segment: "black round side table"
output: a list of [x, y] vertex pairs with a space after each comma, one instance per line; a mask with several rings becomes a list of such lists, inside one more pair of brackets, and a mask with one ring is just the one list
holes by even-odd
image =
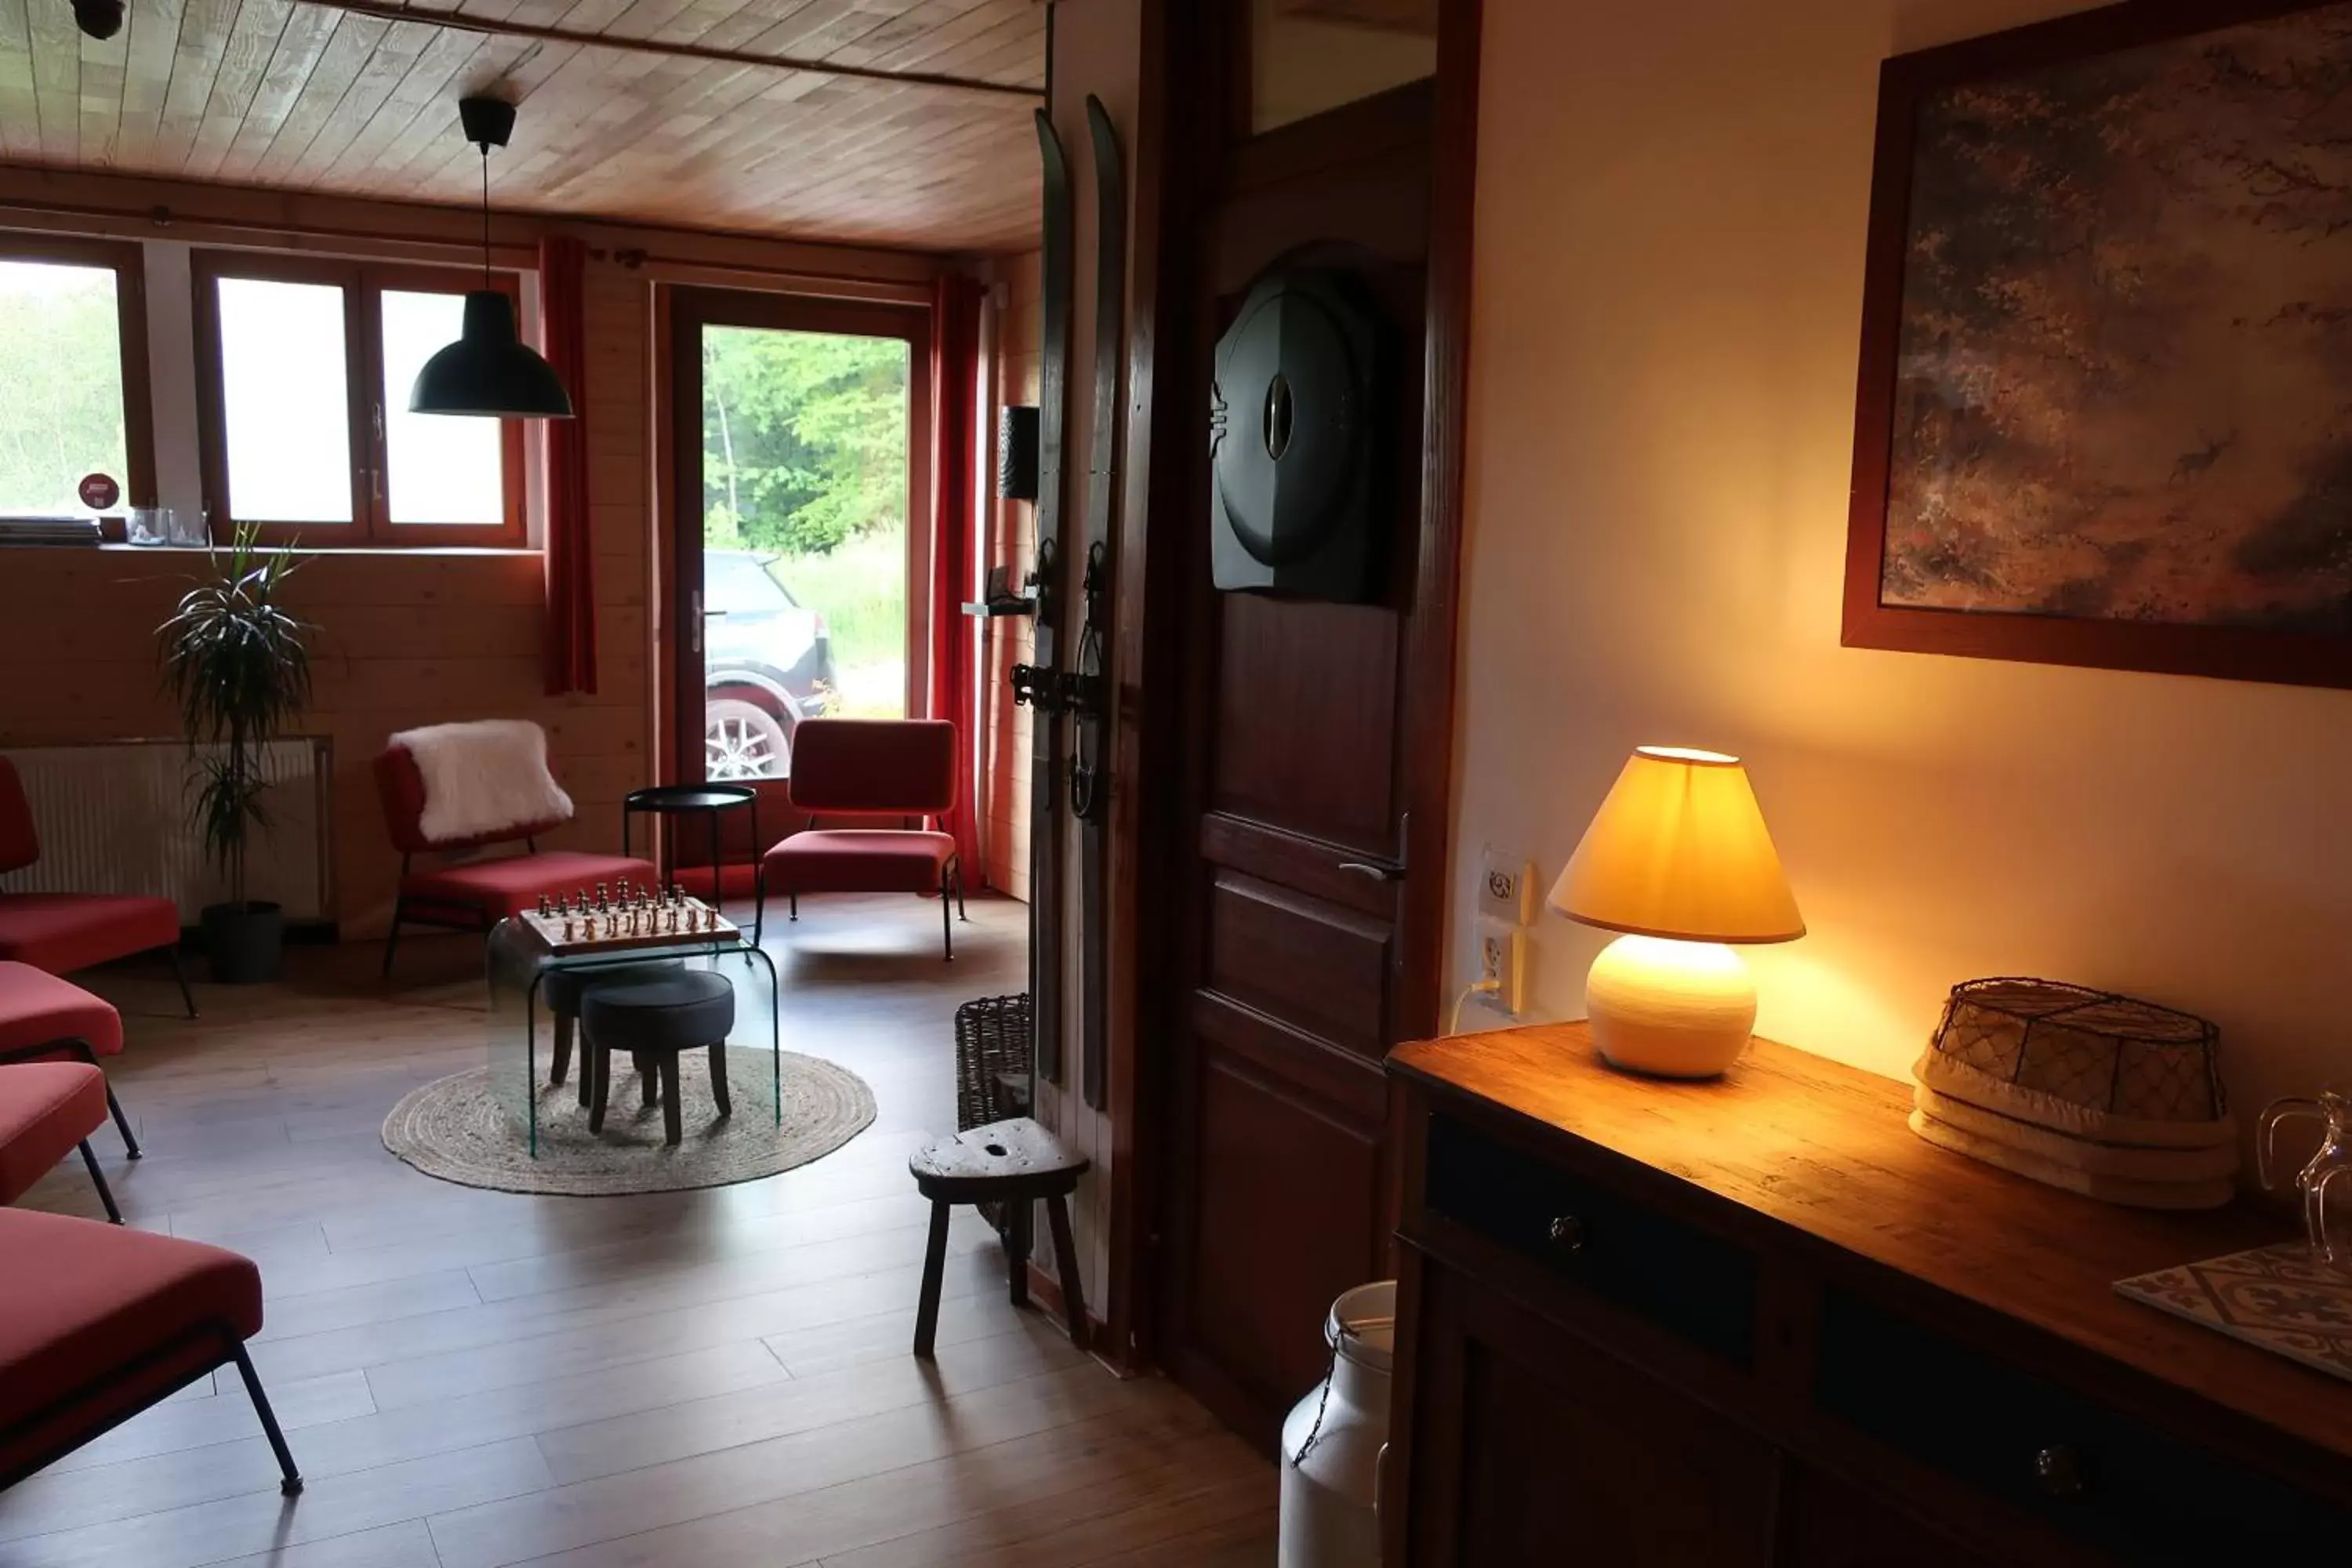
[[[677, 784], [638, 789], [627, 795], [623, 803], [623, 855], [631, 855], [631, 818], [640, 812], [679, 820], [698, 812], [707, 815], [709, 827], [712, 908], [723, 907], [723, 862], [721, 849], [721, 816], [728, 811], [748, 808], [750, 815], [750, 862], [756, 879], [762, 851], [759, 839], [756, 790], [747, 785], [719, 784]], [[660, 869], [661, 885], [667, 889], [676, 879], [676, 830], [667, 837]]]

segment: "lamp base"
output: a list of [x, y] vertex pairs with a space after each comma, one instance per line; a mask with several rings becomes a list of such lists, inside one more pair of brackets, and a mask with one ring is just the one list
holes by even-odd
[[1757, 993], [1747, 965], [1729, 946], [1627, 934], [1615, 940], [1595, 959], [1587, 977], [1587, 1012], [1595, 1044], [1611, 1066], [1643, 1074], [1675, 1079], [1703, 1079], [1719, 1076], [1736, 1061], [1750, 1038], [1757, 1011]]

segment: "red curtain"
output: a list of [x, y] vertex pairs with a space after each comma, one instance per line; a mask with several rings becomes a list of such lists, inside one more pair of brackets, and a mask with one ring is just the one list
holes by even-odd
[[541, 239], [540, 249], [541, 336], [544, 354], [570, 394], [575, 415], [571, 420], [544, 420], [547, 468], [547, 523], [544, 558], [546, 594], [546, 684], [550, 696], [572, 691], [593, 694], [597, 690], [593, 551], [587, 482], [585, 377], [584, 242], [567, 236]]
[[979, 887], [982, 874], [974, 795], [979, 741], [975, 713], [976, 637], [973, 621], [962, 613], [962, 604], [979, 597], [974, 564], [977, 560], [980, 333], [982, 285], [969, 278], [947, 274], [935, 284], [932, 312], [931, 408], [932, 457], [930, 633], [929, 715], [955, 721], [960, 742], [958, 803], [948, 826], [961, 856], [966, 887]]

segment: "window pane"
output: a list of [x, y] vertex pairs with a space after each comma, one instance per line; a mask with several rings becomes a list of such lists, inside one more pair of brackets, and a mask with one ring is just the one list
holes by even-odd
[[391, 521], [396, 524], [502, 524], [505, 520], [502, 420], [408, 413], [410, 392], [425, 360], [460, 336], [464, 297], [457, 294], [385, 290], [382, 295], [383, 397]]
[[77, 492], [85, 475], [103, 472], [127, 493], [129, 483], [115, 272], [109, 268], [35, 261], [0, 261], [0, 515], [89, 516]]
[[349, 523], [353, 521], [343, 292], [340, 286], [225, 277], [217, 280], [230, 509], [243, 521]]
[[910, 348], [898, 339], [713, 325], [702, 328], [704, 526], [706, 775], [714, 779], [786, 776], [790, 738], [800, 719], [823, 715], [897, 719], [904, 715], [908, 629], [907, 599], [910, 406]]
[[1251, 60], [1253, 72], [1251, 130], [1260, 133], [1435, 75], [1439, 0], [1254, 0]]

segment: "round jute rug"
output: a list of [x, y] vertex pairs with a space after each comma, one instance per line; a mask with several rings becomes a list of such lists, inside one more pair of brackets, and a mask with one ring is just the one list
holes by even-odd
[[611, 1195], [698, 1189], [755, 1180], [810, 1163], [841, 1148], [871, 1123], [877, 1112], [873, 1094], [861, 1079], [832, 1062], [788, 1052], [782, 1057], [782, 1126], [768, 1112], [769, 1053], [745, 1049], [729, 1053], [733, 1116], [719, 1121], [702, 1052], [687, 1053], [680, 1064], [683, 1139], [677, 1148], [666, 1146], [661, 1109], [641, 1109], [638, 1084], [625, 1059], [615, 1059], [610, 1105], [602, 1135], [592, 1135], [573, 1083], [559, 1089], [538, 1085], [539, 1156], [530, 1156], [521, 1129], [499, 1099], [487, 1066], [440, 1079], [409, 1093], [383, 1125], [383, 1143], [394, 1154], [427, 1175], [465, 1185], [524, 1194]]

